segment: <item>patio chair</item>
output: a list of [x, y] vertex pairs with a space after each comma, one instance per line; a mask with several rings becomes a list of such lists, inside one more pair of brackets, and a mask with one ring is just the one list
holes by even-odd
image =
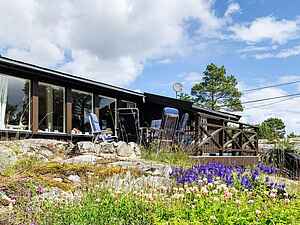
[[179, 112], [177, 109], [168, 107], [165, 107], [163, 110], [162, 121], [161, 119], [160, 125], [160, 129], [157, 131], [155, 132], [158, 132], [158, 151], [160, 150], [162, 146], [172, 146], [174, 142], [174, 139], [177, 126], [179, 118]]
[[96, 114], [92, 113], [89, 113], [89, 120], [92, 132], [93, 136], [94, 134], [93, 141], [94, 142], [112, 142], [118, 139], [117, 136], [114, 136], [107, 134], [101, 129], [98, 118], [97, 118]]
[[186, 113], [181, 117], [180, 123], [179, 121], [178, 127], [176, 131], [176, 135], [178, 143], [178, 144], [183, 145], [188, 143], [188, 142], [185, 129], [187, 125], [187, 123], [189, 119], [189, 115], [190, 114]]
[[119, 135], [120, 139], [128, 143], [129, 142], [141, 143], [140, 125], [139, 110], [138, 108], [137, 108], [118, 108], [118, 117], [119, 131]]

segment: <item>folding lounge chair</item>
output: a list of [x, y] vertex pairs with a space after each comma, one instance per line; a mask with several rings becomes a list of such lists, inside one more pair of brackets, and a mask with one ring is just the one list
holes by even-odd
[[89, 120], [92, 132], [93, 136], [94, 134], [94, 138], [93, 142], [112, 142], [118, 139], [117, 138], [116, 136], [109, 135], [104, 133], [101, 128], [99, 124], [99, 121], [95, 113], [89, 113]]
[[173, 144], [176, 130], [178, 124], [179, 116], [179, 112], [177, 109], [168, 107], [165, 107], [163, 110], [163, 116], [161, 122], [159, 133], [159, 142], [158, 149], [159, 151], [162, 146], [170, 146]]
[[187, 125], [187, 123], [189, 119], [189, 115], [190, 114], [186, 113], [181, 117], [181, 119], [178, 125], [178, 130], [177, 128], [176, 134], [177, 140], [180, 145], [185, 144], [187, 144], [188, 141], [186, 136], [185, 133], [185, 129]]

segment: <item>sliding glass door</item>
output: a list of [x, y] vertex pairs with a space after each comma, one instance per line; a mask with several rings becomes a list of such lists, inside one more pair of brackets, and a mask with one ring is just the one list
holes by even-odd
[[96, 102], [96, 108], [99, 108], [99, 113], [98, 111], [100, 126], [101, 124], [101, 129], [110, 132], [115, 133], [116, 131], [116, 113], [117, 103], [116, 99], [103, 96], [99, 95], [98, 98], [98, 102]]
[[0, 129], [11, 129], [24, 130], [28, 130], [30, 122], [29, 123], [30, 101], [30, 81], [25, 79], [18, 78], [6, 75], [0, 74]]
[[72, 133], [77, 134], [86, 134], [91, 132], [89, 121], [89, 113], [93, 112], [93, 94], [76, 90], [72, 90], [72, 98], [73, 102], [72, 107], [72, 124], [73, 126]]
[[44, 83], [39, 83], [38, 91], [39, 99], [39, 130], [47, 132], [64, 132], [65, 130], [64, 126], [65, 122], [65, 106], [64, 108], [65, 89], [62, 87], [52, 85]]

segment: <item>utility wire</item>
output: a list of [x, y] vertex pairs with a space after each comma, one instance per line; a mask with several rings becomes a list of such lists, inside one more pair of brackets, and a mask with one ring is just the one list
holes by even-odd
[[[261, 99], [254, 100], [242, 102], [241, 104], [243, 105], [244, 104], [256, 103], [257, 102], [267, 101], [271, 100], [284, 98], [296, 96], [300, 96], [300, 93], [296, 93], [294, 94], [286, 95], [273, 97]], [[220, 107], [226, 107], [236, 105], [234, 104], [229, 104], [225, 105], [221, 105]]]
[[264, 107], [276, 104], [287, 101], [292, 99], [299, 98], [300, 96], [293, 96], [287, 99], [282, 100], [271, 103], [261, 105], [253, 106], [246, 108], [244, 108], [249, 110], [250, 109], [260, 108], [264, 108]]
[[298, 83], [300, 83], [300, 80], [297, 80], [297, 81], [282, 83], [280, 83], [272, 85], [259, 87], [258, 88], [248, 89], [243, 91], [241, 91], [245, 93], [246, 92], [251, 92], [259, 90], [271, 88], [276, 87], [288, 85]]

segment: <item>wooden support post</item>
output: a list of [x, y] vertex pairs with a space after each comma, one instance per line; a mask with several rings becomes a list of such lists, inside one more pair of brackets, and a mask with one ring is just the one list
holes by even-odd
[[258, 135], [259, 129], [257, 126], [255, 129], [256, 136], [254, 141], [255, 151], [255, 155], [257, 156], [259, 152], [258, 139]]
[[66, 96], [65, 95], [66, 103], [66, 116], [65, 120], [66, 126], [66, 132], [70, 134], [71, 134], [72, 128], [73, 130], [72, 123], [72, 90], [70, 88], [66, 88], [65, 94]]
[[219, 134], [219, 143], [221, 147], [221, 149], [219, 151], [219, 155], [222, 156], [224, 151], [224, 139], [225, 125], [223, 120], [222, 123], [223, 128], [221, 132]]
[[241, 125], [240, 123], [239, 128], [241, 132], [241, 135], [240, 133], [238, 141], [240, 148], [240, 152], [239, 150], [240, 157], [243, 153], [243, 146], [242, 148], [243, 144], [243, 138], [244, 132], [242, 123]]
[[98, 120], [100, 115], [99, 112], [100, 114], [99, 100], [100, 100], [98, 95], [96, 94], [94, 94], [93, 101], [94, 99], [94, 104], [93, 102], [94, 108], [94, 112], [98, 118]]
[[38, 132], [39, 120], [39, 115], [38, 104], [39, 106], [38, 97], [38, 81], [36, 80], [32, 80], [31, 83], [31, 119], [31, 129], [34, 135], [35, 134]]

